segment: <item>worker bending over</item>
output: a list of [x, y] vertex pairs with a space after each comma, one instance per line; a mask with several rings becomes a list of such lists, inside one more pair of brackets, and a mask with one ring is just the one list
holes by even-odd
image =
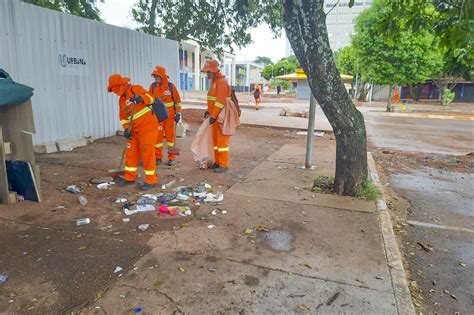
[[156, 186], [157, 182], [155, 155], [154, 145], [158, 135], [158, 123], [157, 118], [153, 115], [149, 106], [154, 102], [154, 98], [141, 85], [134, 85], [130, 84], [130, 79], [117, 74], [109, 76], [108, 85], [108, 92], [114, 92], [119, 98], [120, 121], [125, 131], [124, 136], [128, 139], [125, 160], [125, 173], [124, 177], [119, 177], [117, 181], [118, 185], [123, 186], [135, 183], [139, 161], [142, 160], [144, 170], [146, 178], [144, 183], [139, 184], [141, 190], [147, 190]]

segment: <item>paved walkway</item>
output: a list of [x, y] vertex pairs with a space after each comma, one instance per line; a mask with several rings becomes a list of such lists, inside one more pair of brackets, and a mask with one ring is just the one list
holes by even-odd
[[[397, 306], [379, 224], [379, 216], [374, 202], [326, 194], [313, 193], [310, 189], [315, 175], [334, 175], [335, 141], [321, 138], [315, 142], [314, 157], [316, 167], [313, 171], [300, 168], [304, 161], [305, 138], [292, 140], [259, 164], [243, 179], [226, 191], [223, 204], [218, 206], [202, 205], [193, 221], [178, 230], [155, 233], [148, 243], [153, 249], [143, 257], [102, 295], [82, 311], [86, 313], [124, 314], [139, 306], [145, 314], [158, 313], [169, 314], [176, 311], [191, 314], [230, 313], [261, 314], [278, 313], [282, 314], [306, 312], [313, 313], [397, 314]], [[228, 211], [214, 216], [210, 213], [217, 208]]]
[[[242, 108], [241, 122], [246, 125], [265, 126], [270, 126], [278, 128], [283, 128], [303, 130], [308, 130], [308, 118], [280, 116], [279, 114], [281, 109], [286, 108], [296, 111], [309, 110], [309, 105], [298, 104], [270, 103], [265, 105], [262, 109], [258, 111], [253, 108]], [[323, 112], [318, 105], [316, 111], [315, 130], [317, 131], [332, 132], [332, 128]], [[197, 105], [184, 102], [183, 104], [183, 108], [188, 108], [205, 109], [207, 105], [201, 104]]]

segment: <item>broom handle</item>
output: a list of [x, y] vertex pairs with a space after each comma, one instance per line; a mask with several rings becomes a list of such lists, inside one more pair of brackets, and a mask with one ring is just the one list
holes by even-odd
[[[129, 125], [127, 129], [128, 130], [130, 130], [130, 133], [133, 129], [133, 122], [134, 116], [133, 118], [135, 111], [136, 104], [135, 101], [132, 107], [132, 111], [131, 116], [129, 121]], [[123, 150], [123, 151], [119, 167], [120, 170], [122, 168], [126, 152], [126, 151], [128, 144], [128, 140], [127, 138], [127, 142]]]

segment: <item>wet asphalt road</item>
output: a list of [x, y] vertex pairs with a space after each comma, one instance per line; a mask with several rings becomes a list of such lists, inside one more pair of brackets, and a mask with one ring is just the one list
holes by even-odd
[[[406, 234], [402, 239], [411, 280], [415, 280], [424, 293], [423, 309], [427, 313], [453, 314], [457, 312], [464, 314], [472, 313], [474, 309], [474, 175], [472, 168], [460, 173], [420, 167], [419, 169], [405, 169], [398, 172], [392, 171], [389, 178], [392, 187], [410, 202]], [[474, 122], [464, 120], [436, 119], [402, 117], [392, 117], [384, 113], [364, 110], [369, 138], [374, 146], [391, 150], [430, 153], [442, 155], [450, 154], [461, 155], [474, 151]]]

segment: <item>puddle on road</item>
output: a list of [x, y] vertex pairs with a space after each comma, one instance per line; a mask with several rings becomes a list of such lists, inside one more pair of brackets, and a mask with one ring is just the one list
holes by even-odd
[[294, 236], [290, 232], [283, 230], [272, 230], [262, 235], [262, 236], [266, 244], [272, 249], [276, 251], [283, 251], [288, 252], [292, 250], [293, 246]]

